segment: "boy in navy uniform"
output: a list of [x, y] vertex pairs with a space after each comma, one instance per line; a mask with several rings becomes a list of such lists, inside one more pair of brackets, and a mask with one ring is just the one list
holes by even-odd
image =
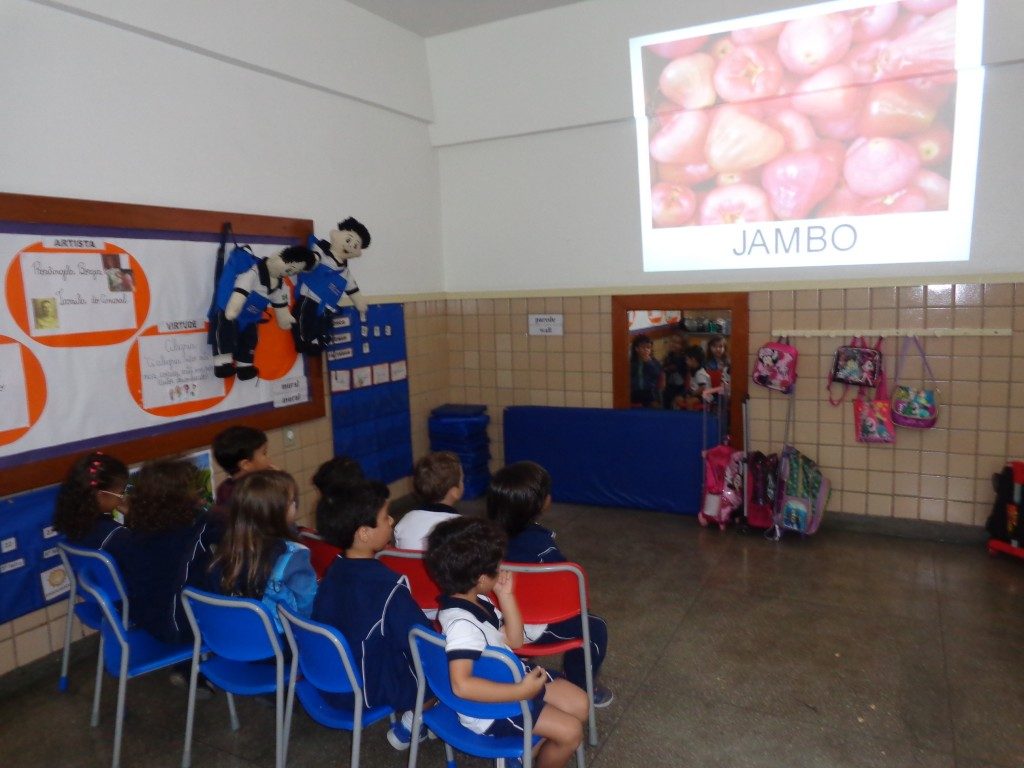
[[[506, 561], [517, 563], [557, 563], [568, 561], [555, 542], [555, 533], [540, 525], [538, 520], [551, 504], [551, 477], [543, 467], [533, 462], [523, 461], [503, 467], [493, 476], [487, 492], [487, 516], [501, 526], [508, 537]], [[588, 613], [594, 683], [594, 706], [600, 708], [608, 706], [613, 700], [613, 692], [597, 684], [596, 680], [607, 651], [608, 631], [606, 621], [597, 616]], [[556, 624], [542, 625], [526, 625], [527, 641], [547, 643], [583, 637], [581, 615], [577, 615]], [[582, 647], [565, 652], [563, 663], [566, 679], [586, 689], [585, 658]]]
[[313, 620], [336, 627], [343, 633], [363, 674], [365, 706], [389, 705], [402, 716], [388, 731], [388, 740], [395, 749], [404, 750], [410, 746], [413, 709], [416, 699], [416, 681], [408, 645], [408, 633], [413, 626], [430, 627], [430, 623], [412, 597], [406, 577], [395, 573], [373, 557], [391, 544], [394, 523], [388, 512], [388, 488], [382, 482], [368, 481], [347, 487], [345, 494], [321, 496], [316, 513], [320, 535], [331, 544], [343, 550], [321, 580], [312, 615]]
[[260, 470], [274, 468], [269, 458], [269, 448], [267, 435], [261, 430], [243, 425], [234, 425], [223, 430], [214, 437], [211, 447], [214, 459], [228, 477], [217, 486], [214, 510], [226, 520], [228, 508], [235, 485], [246, 474]]

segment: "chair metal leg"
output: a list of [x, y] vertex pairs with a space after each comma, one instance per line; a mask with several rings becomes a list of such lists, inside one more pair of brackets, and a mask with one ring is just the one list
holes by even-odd
[[[422, 717], [425, 692], [425, 683], [421, 678], [417, 682], [418, 687], [417, 692], [417, 697], [413, 712], [413, 718], [411, 734], [418, 734], [422, 726]], [[419, 746], [419, 742], [418, 738], [412, 738], [410, 744], [410, 752], [408, 764], [408, 768], [415, 768], [418, 756]], [[393, 713], [389, 718], [391, 725], [395, 725], [396, 717]], [[362, 704], [357, 699], [357, 705]], [[417, 674], [419, 678], [419, 672]]]
[[103, 633], [101, 631], [99, 642], [97, 663], [94, 688], [93, 707], [90, 724], [93, 728], [99, 725], [99, 711], [103, 678], [104, 654], [105, 650]]
[[230, 722], [231, 731], [238, 731], [240, 728], [240, 722], [238, 717], [233, 694], [226, 692], [226, 696], [229, 710]]
[[296, 680], [298, 675], [297, 671], [298, 661], [297, 654], [293, 656], [291, 671], [287, 688], [287, 696], [283, 729], [283, 763], [287, 765], [287, 756], [290, 738], [290, 732], [294, 707], [294, 700]]
[[284, 707], [284, 695], [283, 674], [279, 659], [276, 680], [276, 686], [275, 697], [276, 701], [275, 712], [275, 764], [276, 768], [284, 768], [284, 748], [283, 729]]
[[68, 674], [70, 651], [72, 636], [74, 613], [74, 605], [76, 597], [75, 591], [73, 588], [69, 594], [68, 605], [68, 609], [66, 621], [64, 646], [61, 667], [61, 673], [58, 686], [59, 692], [66, 692], [68, 688]]
[[112, 762], [112, 768], [119, 768], [122, 739], [126, 692], [128, 677], [128, 662], [129, 658], [127, 648], [122, 648], [116, 715], [115, 724], [113, 757]]
[[350, 761], [350, 768], [359, 768], [361, 749], [362, 715], [362, 700], [361, 696], [356, 696], [355, 699], [353, 718], [352, 741]]
[[594, 686], [592, 652], [589, 629], [589, 615], [585, 612], [581, 617], [583, 632], [583, 644], [586, 690], [588, 698], [589, 742], [591, 746], [596, 746], [598, 742], [596, 716], [596, 710], [594, 702]]
[[446, 764], [447, 768], [457, 768], [453, 748], [446, 741], [445, 746], [446, 760]]
[[197, 642], [194, 648], [191, 667], [187, 708], [186, 727], [181, 768], [191, 768], [191, 753], [194, 723], [196, 691], [199, 671], [199, 647]]
[[581, 742], [576, 751], [576, 762], [577, 768], [585, 768], [585, 748], [583, 743]]

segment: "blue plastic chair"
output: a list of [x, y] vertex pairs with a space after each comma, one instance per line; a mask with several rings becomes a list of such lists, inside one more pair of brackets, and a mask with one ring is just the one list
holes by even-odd
[[[99, 604], [89, 594], [80, 594], [78, 588], [78, 574], [88, 570], [92, 577], [92, 582], [113, 598], [115, 612], [120, 613], [123, 626], [129, 626], [129, 604], [121, 573], [116, 563], [109, 554], [100, 550], [77, 546], [66, 542], [59, 542], [58, 554], [61, 559], [70, 584], [65, 631], [65, 639], [58, 687], [61, 692], [67, 691], [70, 650], [72, 640], [73, 620], [76, 616], [82, 624], [94, 630], [100, 630], [103, 614]], [[97, 692], [102, 675], [103, 663], [103, 637], [101, 633], [96, 672]], [[80, 596], [83, 602], [76, 602]], [[93, 726], [98, 723], [94, 719]]]
[[[78, 572], [78, 585], [99, 608], [103, 617], [100, 628], [101, 638], [101, 656], [108, 673], [118, 677], [119, 681], [112, 762], [113, 768], [119, 767], [124, 718], [127, 680], [155, 671], [168, 668], [187, 660], [191, 655], [191, 648], [187, 645], [168, 644], [158, 640], [144, 630], [127, 628], [114, 605], [114, 596], [94, 581], [94, 569], [87, 568]], [[97, 679], [91, 725], [98, 725], [102, 674]]]
[[[333, 627], [300, 617], [279, 606], [278, 610], [292, 655], [284, 728], [286, 750], [289, 739], [294, 700], [296, 694], [308, 715], [316, 722], [327, 727], [352, 732], [350, 767], [359, 768], [362, 729], [385, 718], [394, 719], [394, 710], [386, 705], [364, 709], [363, 679], [354, 663], [349, 645], [340, 631]], [[340, 706], [328, 694], [352, 694], [353, 700], [352, 707]]]
[[283, 734], [285, 684], [288, 680], [280, 640], [268, 612], [260, 601], [247, 598], [227, 597], [188, 587], [182, 591], [181, 598], [194, 638], [182, 768], [190, 768], [197, 681], [200, 670], [214, 685], [226, 691], [232, 731], [240, 728], [233, 694], [247, 696], [276, 693], [275, 734], [276, 743], [275, 762], [277, 768], [284, 768], [286, 746]]
[[[465, 699], [456, 695], [451, 688], [444, 636], [418, 626], [410, 630], [409, 639], [417, 680], [417, 694], [412, 733], [418, 733], [422, 722], [444, 742], [448, 768], [455, 767], [453, 748], [478, 757], [496, 760], [501, 768], [507, 759], [520, 759], [524, 768], [531, 768], [533, 747], [542, 739], [532, 734], [533, 723], [527, 701], [485, 703]], [[497, 682], [512, 683], [522, 680], [524, 670], [521, 662], [508, 649], [488, 646], [474, 665], [474, 674]], [[524, 725], [522, 737], [498, 737], [478, 734], [461, 725], [459, 713], [473, 717], [493, 719], [522, 716]], [[418, 752], [418, 741], [413, 739], [410, 747], [409, 768], [415, 768]], [[431, 708], [424, 710], [425, 694], [428, 684], [438, 702]], [[577, 768], [584, 768], [584, 747], [581, 743], [576, 753]]]

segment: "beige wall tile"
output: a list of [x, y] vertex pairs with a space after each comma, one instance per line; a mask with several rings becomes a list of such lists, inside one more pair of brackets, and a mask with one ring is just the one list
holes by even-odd
[[925, 300], [925, 286], [905, 286], [898, 289], [898, 305], [900, 308], [923, 307]]
[[48, 620], [46, 608], [42, 608], [15, 619], [12, 623], [13, 634], [16, 635], [27, 632], [32, 629], [46, 624]]
[[12, 640], [2, 640], [0, 643], [0, 676], [16, 668], [17, 667], [14, 649], [14, 644]]
[[919, 510], [919, 518], [923, 520], [938, 522], [945, 522], [945, 513], [946, 501], [943, 499], [936, 499], [926, 498], [921, 500]]
[[925, 297], [926, 305], [930, 307], [947, 307], [952, 306], [953, 300], [953, 286], [949, 284], [940, 284], [926, 286], [926, 293]]
[[23, 666], [50, 653], [51, 649], [48, 629], [46, 625], [41, 625], [20, 634], [15, 634], [14, 641], [15, 658], [18, 666]]

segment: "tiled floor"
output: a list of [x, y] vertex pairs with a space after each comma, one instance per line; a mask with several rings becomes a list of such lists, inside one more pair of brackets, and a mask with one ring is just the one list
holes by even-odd
[[[588, 763], [596, 768], [681, 766], [764, 767], [911, 766], [985, 768], [1024, 766], [1024, 561], [988, 557], [982, 548], [875, 536], [824, 527], [814, 539], [771, 542], [758, 536], [699, 529], [694, 519], [625, 510], [559, 506], [548, 517], [564, 550], [588, 567], [594, 610], [610, 620], [611, 646], [603, 680], [617, 694], [612, 706], [599, 712], [600, 744], [588, 750]], [[57, 661], [40, 664], [38, 681], [0, 702], [0, 766], [109, 766], [115, 684], [107, 679], [100, 728], [89, 728], [92, 659], [76, 662], [69, 694], [56, 693]], [[180, 760], [185, 698], [161, 673], [129, 683], [123, 766], [177, 766]], [[194, 766], [273, 766], [273, 710], [240, 699], [241, 731], [230, 733], [223, 695], [199, 704]], [[347, 766], [350, 736], [320, 728], [298, 712], [293, 732], [289, 766]], [[383, 724], [364, 736], [363, 766], [405, 766], [407, 754], [394, 752], [385, 742]], [[428, 743], [419, 765], [440, 767], [445, 759], [438, 742]], [[461, 756], [461, 766], [484, 764]]]

